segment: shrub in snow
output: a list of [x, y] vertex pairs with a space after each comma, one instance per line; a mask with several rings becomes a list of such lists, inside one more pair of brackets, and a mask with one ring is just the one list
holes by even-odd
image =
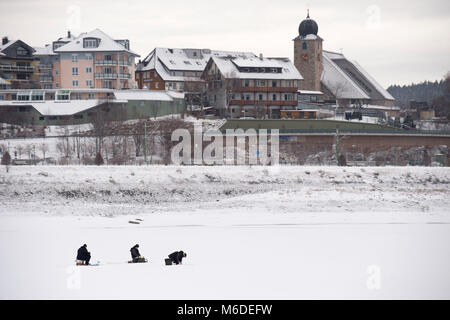
[[8, 151], [6, 151], [3, 156], [1, 160], [1, 164], [6, 166], [10, 165], [11, 161], [11, 157]]
[[99, 153], [98, 152], [95, 158], [95, 164], [99, 166], [99, 165], [103, 165], [104, 163], [104, 161], [102, 155]]
[[340, 154], [338, 158], [338, 165], [341, 166], [347, 166], [347, 164], [345, 156], [342, 154]]

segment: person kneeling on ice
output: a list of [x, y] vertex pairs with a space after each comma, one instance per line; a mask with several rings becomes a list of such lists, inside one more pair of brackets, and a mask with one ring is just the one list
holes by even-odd
[[132, 260], [131, 262], [135, 263], [140, 262], [147, 262], [147, 260], [143, 257], [140, 255], [139, 250], [138, 251], [139, 245], [137, 244], [130, 249]]
[[177, 265], [180, 264], [182, 264], [182, 259], [186, 257], [187, 256], [185, 252], [181, 251], [177, 251], [172, 253], [168, 256], [169, 258], [169, 260]]
[[86, 243], [83, 246], [78, 249], [77, 254], [77, 260], [76, 264], [79, 265], [89, 265], [89, 263], [91, 256], [90, 252], [88, 252]]

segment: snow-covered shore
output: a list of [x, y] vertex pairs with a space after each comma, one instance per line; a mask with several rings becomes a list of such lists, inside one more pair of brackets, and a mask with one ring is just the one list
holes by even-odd
[[[104, 298], [145, 299], [287, 299], [310, 298], [450, 298], [450, 212], [450, 170], [446, 168], [414, 167], [245, 167], [160, 166], [126, 167], [52, 166], [23, 166], [0, 171], [0, 298], [100, 299]], [[86, 242], [95, 262], [102, 262], [99, 267], [74, 268], [74, 255], [78, 247]], [[181, 248], [189, 253], [183, 266], [166, 267], [163, 261], [167, 254]], [[147, 264], [128, 265], [129, 249], [136, 243], [140, 244], [141, 253], [151, 261]]]

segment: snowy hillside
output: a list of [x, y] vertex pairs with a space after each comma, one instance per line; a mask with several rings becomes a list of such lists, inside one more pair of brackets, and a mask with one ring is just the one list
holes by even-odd
[[[162, 166], [132, 167], [25, 166], [11, 168], [8, 174], [2, 166], [0, 173], [0, 299], [20, 298], [87, 299], [117, 298], [150, 299], [287, 299], [310, 298], [450, 298], [450, 211], [450, 170], [446, 168], [414, 167], [243, 167]], [[83, 243], [87, 244], [95, 262], [101, 261], [98, 267], [74, 267], [75, 252]], [[163, 260], [169, 253], [181, 249], [189, 253], [182, 266], [165, 266]], [[147, 264], [131, 265], [125, 262], [130, 259], [129, 249], [138, 242], [141, 253], [151, 261]]]

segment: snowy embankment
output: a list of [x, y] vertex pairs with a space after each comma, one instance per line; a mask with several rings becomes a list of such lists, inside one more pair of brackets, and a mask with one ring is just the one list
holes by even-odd
[[[188, 299], [287, 299], [310, 298], [450, 298], [450, 212], [450, 172], [449, 168], [397, 167], [344, 168], [339, 167], [239, 167], [163, 166], [125, 167], [26, 166], [11, 168], [8, 174], [2, 166], [0, 176], [0, 298], [100, 299], [105, 298]], [[86, 242], [95, 262], [100, 261], [100, 267], [74, 267], [74, 257], [77, 247]], [[163, 262], [168, 253], [182, 249], [189, 254], [182, 266], [166, 267]], [[141, 253], [151, 261], [146, 264], [128, 265], [130, 247], [139, 242]]]
[[257, 208], [276, 214], [288, 213], [347, 212], [415, 212], [427, 217], [446, 212], [449, 205], [450, 172], [448, 168], [391, 167], [351, 168], [325, 167], [243, 167], [149, 166], [135, 167], [39, 166], [11, 167], [9, 174], [3, 170], [0, 174], [0, 200], [3, 205], [0, 209], [0, 213], [45, 213], [49, 215], [70, 214], [80, 215], [84, 214], [106, 216], [154, 212], [158, 210], [171, 211], [175, 209], [234, 208], [251, 211]]

